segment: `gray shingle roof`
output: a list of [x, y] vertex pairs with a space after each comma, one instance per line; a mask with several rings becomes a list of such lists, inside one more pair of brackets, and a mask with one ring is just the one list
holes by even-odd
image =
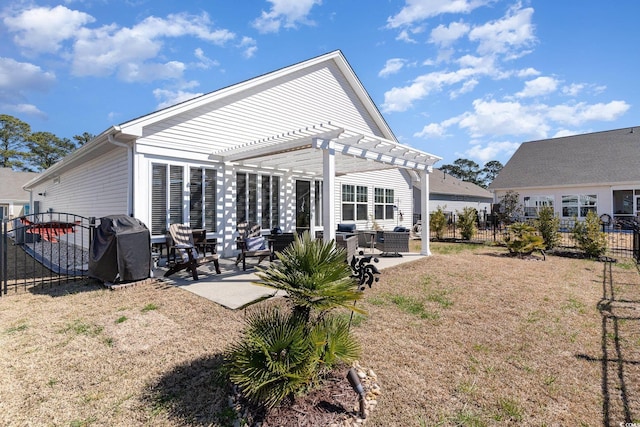
[[610, 184], [626, 182], [640, 182], [640, 127], [613, 130], [523, 143], [488, 188], [492, 190], [515, 188]]
[[29, 193], [21, 188], [23, 185], [39, 174], [36, 173], [28, 172], [20, 172], [14, 171], [10, 168], [4, 168], [0, 167], [0, 200], [22, 201], [29, 200]]
[[467, 196], [492, 199], [492, 195], [489, 191], [472, 183], [463, 181], [445, 173], [438, 169], [434, 168], [434, 172], [429, 175], [429, 190], [430, 194], [441, 194]]

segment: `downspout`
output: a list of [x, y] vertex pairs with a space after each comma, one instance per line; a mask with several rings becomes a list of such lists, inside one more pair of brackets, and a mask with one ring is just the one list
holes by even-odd
[[134, 216], [133, 207], [133, 202], [134, 198], [133, 196], [134, 188], [133, 184], [134, 170], [133, 144], [131, 145], [118, 141], [114, 137], [110, 132], [107, 136], [109, 143], [117, 146], [127, 148], [128, 164], [128, 179], [127, 181], [128, 185], [127, 214], [130, 216]]

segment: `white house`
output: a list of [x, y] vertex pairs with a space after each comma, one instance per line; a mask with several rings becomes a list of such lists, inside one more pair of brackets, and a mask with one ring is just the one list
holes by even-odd
[[523, 143], [488, 188], [494, 191], [496, 202], [500, 201], [507, 191], [517, 192], [527, 217], [535, 217], [541, 206], [553, 206], [556, 214], [563, 219], [584, 218], [590, 210], [601, 216], [605, 214], [616, 220], [626, 220], [640, 216], [640, 128], [624, 128], [614, 130], [536, 141]]
[[[465, 207], [470, 207], [476, 209], [480, 214], [491, 213], [491, 207], [493, 200], [493, 194], [488, 190], [470, 182], [463, 181], [440, 170], [435, 168], [429, 178], [429, 204], [431, 213], [440, 208], [447, 213], [456, 214], [456, 212], [462, 212]], [[416, 206], [414, 216], [418, 218], [420, 214], [419, 210], [421, 193], [420, 183], [416, 182], [414, 189], [414, 199]]]
[[14, 171], [10, 168], [0, 168], [0, 195], [0, 220], [7, 219], [11, 219], [29, 213], [29, 193], [22, 188], [24, 184], [31, 180], [39, 174], [31, 172]]
[[[89, 217], [127, 213], [149, 225], [153, 241], [162, 240], [170, 223], [182, 223], [207, 230], [208, 237], [217, 237], [219, 254], [230, 256], [234, 253], [236, 225], [241, 218], [257, 223], [267, 230], [277, 226], [284, 231], [323, 230], [326, 239], [334, 238], [337, 223], [356, 223], [358, 228], [369, 228], [373, 220], [388, 230], [398, 224], [397, 211], [413, 212], [413, 184], [400, 169], [411, 169], [420, 176], [423, 191], [428, 192], [428, 176], [439, 157], [398, 143], [391, 130], [340, 51], [335, 51], [210, 93], [111, 127], [25, 185], [40, 211], [68, 212]], [[428, 197], [424, 197], [421, 209], [425, 218], [428, 211]], [[423, 239], [422, 253], [429, 254], [428, 239]]]

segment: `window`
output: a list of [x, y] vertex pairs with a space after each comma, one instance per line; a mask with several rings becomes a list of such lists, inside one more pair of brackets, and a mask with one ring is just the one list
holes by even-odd
[[170, 223], [184, 223], [183, 212], [183, 166], [159, 164], [152, 164], [152, 192], [151, 196], [152, 214], [152, 234], [165, 234]]
[[202, 168], [190, 168], [190, 193], [189, 197], [190, 203], [190, 224], [191, 228], [204, 229], [208, 231], [216, 231], [217, 227], [216, 218], [216, 171], [212, 169]]
[[526, 217], [538, 217], [539, 211], [542, 207], [554, 207], [554, 196], [524, 196], [524, 213]]
[[347, 184], [342, 184], [342, 221], [367, 220], [368, 200], [368, 190], [366, 186], [358, 186]]
[[262, 175], [261, 180], [262, 220], [262, 228], [267, 229], [271, 229], [279, 226], [279, 177], [271, 177], [267, 175]]
[[378, 219], [382, 220], [386, 219], [388, 220], [394, 218], [394, 211], [395, 207], [394, 202], [394, 189], [374, 188], [374, 219], [378, 220]]
[[323, 226], [323, 219], [322, 215], [323, 211], [323, 204], [322, 200], [323, 194], [322, 195], [323, 189], [323, 181], [315, 181], [314, 185], [315, 185], [314, 201], [315, 219], [315, 226]]
[[[237, 195], [236, 196], [236, 217], [239, 222], [245, 220], [253, 224], [260, 224], [262, 228], [269, 229], [279, 225], [279, 188], [280, 182], [279, 177], [272, 177], [265, 175], [260, 175], [260, 184], [258, 184], [258, 175], [250, 173], [240, 172], [236, 174]], [[260, 195], [261, 204], [258, 207], [258, 195]]]
[[562, 198], [562, 217], [575, 217], [584, 218], [589, 211], [597, 212], [597, 195], [564, 195]]

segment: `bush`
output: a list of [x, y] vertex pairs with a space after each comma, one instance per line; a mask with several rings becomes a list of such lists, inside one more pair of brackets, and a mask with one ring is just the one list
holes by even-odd
[[559, 226], [560, 228], [560, 219], [555, 215], [553, 207], [545, 206], [539, 210], [538, 218], [534, 222], [536, 228], [543, 239], [546, 250], [550, 250], [556, 247], [560, 239]]
[[504, 238], [504, 242], [510, 253], [515, 254], [521, 257], [525, 255], [529, 255], [536, 250], [543, 250], [545, 246], [543, 238], [536, 234], [537, 231], [535, 227], [525, 223], [514, 223], [507, 227], [507, 232]]
[[572, 230], [572, 237], [575, 241], [579, 249], [585, 252], [586, 255], [593, 258], [597, 258], [601, 256], [606, 252], [607, 246], [607, 238], [605, 233], [601, 231], [601, 224], [598, 215], [593, 211], [589, 211], [584, 221], [579, 221], [575, 219], [575, 224]]
[[329, 315], [329, 311], [341, 307], [362, 313], [353, 303], [362, 296], [345, 260], [344, 249], [336, 249], [334, 242], [311, 239], [310, 234], [306, 233], [278, 255], [280, 261], [257, 273], [264, 283], [272, 287], [286, 291], [291, 310], [286, 312], [276, 308], [258, 311], [247, 318], [247, 324], [240, 341], [232, 346], [228, 354], [230, 378], [251, 402], [266, 408], [274, 407], [287, 397], [302, 393], [313, 388], [324, 374], [339, 364], [352, 362], [359, 356], [360, 347], [350, 333], [348, 318]]
[[461, 235], [464, 240], [470, 240], [474, 236], [477, 231], [476, 223], [478, 218], [476, 209], [471, 207], [464, 207], [462, 213], [456, 211], [459, 217], [456, 226], [460, 231]]
[[447, 224], [447, 219], [442, 207], [438, 206], [437, 210], [431, 214], [429, 220], [430, 230], [434, 232], [437, 240], [441, 240], [444, 236], [446, 230]]

